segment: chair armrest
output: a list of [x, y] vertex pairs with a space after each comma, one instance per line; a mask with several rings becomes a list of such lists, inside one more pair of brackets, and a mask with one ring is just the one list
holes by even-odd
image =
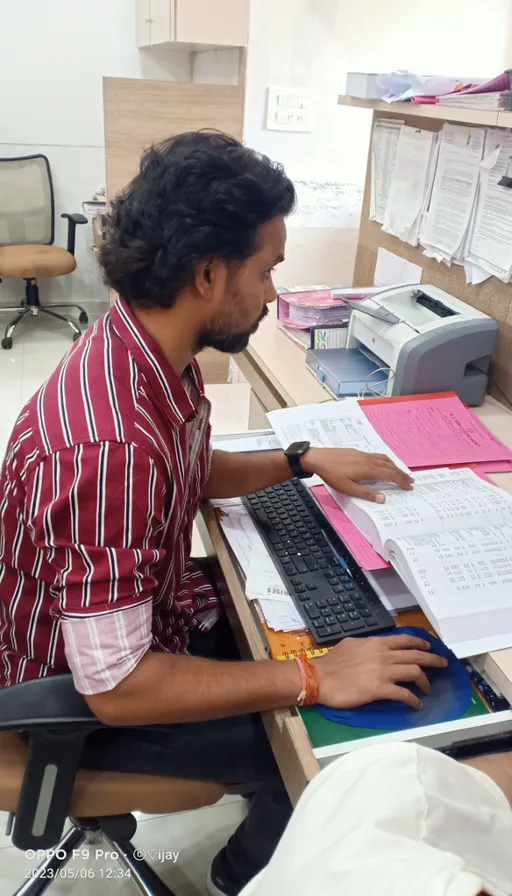
[[13, 831], [13, 843], [20, 849], [49, 849], [59, 842], [68, 814], [69, 805], [87, 734], [94, 729], [104, 727], [90, 710], [83, 696], [75, 690], [72, 677], [68, 674], [29, 681], [0, 690], [0, 731], [22, 731], [27, 733], [28, 755]]
[[74, 255], [75, 251], [75, 236], [76, 226], [79, 224], [87, 224], [87, 219], [84, 215], [77, 213], [62, 213], [61, 217], [68, 220], [67, 251]]
[[9, 731], [68, 728], [73, 725], [82, 728], [96, 728], [102, 725], [89, 708], [83, 696], [75, 690], [72, 675], [66, 674], [24, 682], [7, 688], [0, 689], [0, 731]]

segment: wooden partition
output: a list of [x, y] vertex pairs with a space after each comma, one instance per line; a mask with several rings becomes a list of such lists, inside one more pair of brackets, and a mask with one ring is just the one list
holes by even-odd
[[[145, 148], [168, 137], [185, 131], [212, 128], [221, 130], [241, 140], [243, 129], [244, 92], [242, 71], [239, 86], [224, 86], [117, 78], [103, 78], [106, 161], [106, 183], [108, 200], [112, 200], [129, 182], [137, 172], [141, 154]], [[228, 378], [229, 356], [212, 350], [205, 350], [199, 358], [205, 383], [226, 383]]]
[[186, 131], [204, 128], [216, 128], [241, 140], [243, 128], [244, 90], [242, 86], [237, 87], [117, 78], [103, 78], [107, 197], [111, 200], [127, 184], [137, 171], [141, 154], [145, 148], [170, 136]]
[[[421, 246], [414, 247], [384, 232], [381, 225], [369, 218], [371, 186], [371, 143], [370, 145], [364, 197], [354, 275], [354, 285], [363, 286], [373, 283], [378, 250], [382, 247], [422, 267], [424, 284], [432, 284], [492, 317], [500, 325], [500, 333], [493, 359], [490, 381], [490, 393], [512, 406], [512, 284], [505, 284], [493, 276], [478, 286], [467, 284], [463, 267], [459, 265], [448, 266], [426, 257]], [[444, 119], [403, 113], [403, 103], [400, 113], [374, 111], [372, 120], [395, 118], [404, 121], [407, 126], [435, 131], [442, 129]], [[475, 122], [464, 122], [473, 127], [478, 126]], [[457, 124], [464, 124], [458, 119]]]

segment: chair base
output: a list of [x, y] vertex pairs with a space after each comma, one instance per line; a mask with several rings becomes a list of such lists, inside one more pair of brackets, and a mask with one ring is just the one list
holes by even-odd
[[[40, 896], [47, 892], [56, 879], [65, 876], [65, 868], [71, 858], [88, 844], [94, 844], [97, 849], [104, 849], [111, 859], [104, 873], [114, 879], [118, 876], [120, 881], [130, 879], [135, 883], [143, 896], [177, 896], [174, 892], [162, 881], [145, 860], [141, 858], [130, 840], [114, 840], [103, 828], [111, 829], [110, 819], [104, 819], [85, 819], [73, 820], [73, 827], [65, 835], [51, 853], [16, 892], [13, 896]], [[123, 821], [130, 831], [137, 828], [134, 816], [121, 816], [118, 820], [122, 823], [118, 827], [120, 835], [123, 830]], [[85, 859], [80, 865], [73, 870], [75, 878], [87, 878], [89, 869]]]
[[25, 297], [21, 304], [20, 308], [1, 308], [0, 310], [17, 312], [16, 316], [7, 326], [1, 344], [4, 349], [11, 349], [13, 342], [12, 337], [19, 323], [28, 315], [36, 316], [41, 312], [64, 322], [71, 328], [74, 341], [81, 336], [82, 332], [78, 326], [69, 318], [57, 312], [56, 309], [74, 309], [79, 311], [79, 322], [88, 324], [88, 315], [83, 307], [72, 303], [61, 303], [44, 305], [40, 303], [37, 281], [32, 279], [26, 279]]

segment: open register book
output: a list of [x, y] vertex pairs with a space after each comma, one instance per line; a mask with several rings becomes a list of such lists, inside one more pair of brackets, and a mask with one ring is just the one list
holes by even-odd
[[378, 487], [386, 496], [386, 504], [378, 505], [332, 492], [340, 506], [381, 555], [390, 562], [415, 597], [441, 638], [461, 657], [512, 646], [512, 496], [482, 479], [469, 469], [447, 470], [416, 472], [414, 491], [405, 492], [387, 483], [379, 483]]

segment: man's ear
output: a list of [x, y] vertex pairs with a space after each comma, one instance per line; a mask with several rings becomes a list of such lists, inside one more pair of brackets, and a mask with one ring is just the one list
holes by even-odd
[[215, 300], [218, 295], [224, 293], [226, 282], [226, 263], [219, 259], [212, 259], [203, 262], [197, 266], [194, 276], [194, 284], [198, 294], [203, 299], [207, 301]]

